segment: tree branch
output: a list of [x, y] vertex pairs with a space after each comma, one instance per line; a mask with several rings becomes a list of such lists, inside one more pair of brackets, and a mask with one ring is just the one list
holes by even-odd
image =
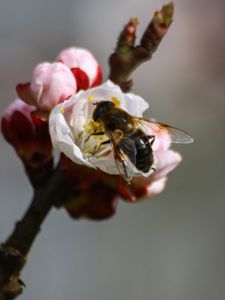
[[110, 69], [110, 73], [109, 78], [115, 83], [119, 85], [124, 92], [128, 92], [132, 86], [132, 80], [129, 80], [129, 77], [134, 70], [142, 63], [150, 59], [151, 59], [152, 55], [156, 50], [163, 37], [168, 30], [172, 22], [173, 13], [174, 9], [173, 2], [163, 6], [161, 10], [156, 12], [153, 17], [142, 37], [139, 45], [135, 46], [136, 30], [138, 23], [137, 17], [132, 19], [125, 26], [119, 37], [116, 48], [115, 52], [111, 55], [109, 59]]
[[65, 182], [63, 174], [57, 171], [49, 178], [47, 183], [41, 188], [35, 190], [33, 199], [23, 218], [17, 223], [13, 232], [3, 245], [1, 245], [0, 252], [0, 300], [14, 299], [22, 292], [24, 284], [19, 278], [21, 271], [25, 264], [27, 255], [40, 229], [42, 223], [57, 199], [61, 196], [61, 190], [65, 188]]

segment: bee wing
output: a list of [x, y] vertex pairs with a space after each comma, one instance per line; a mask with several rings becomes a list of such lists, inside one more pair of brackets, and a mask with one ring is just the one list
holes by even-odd
[[130, 181], [134, 175], [135, 171], [136, 159], [136, 153], [137, 153], [134, 141], [128, 137], [124, 137], [119, 139], [118, 138], [117, 134], [113, 132], [109, 132], [108, 135], [109, 136], [116, 164], [120, 174], [124, 177], [126, 181]]
[[119, 144], [120, 149], [122, 149], [123, 153], [125, 153], [128, 157], [130, 161], [131, 161], [133, 165], [136, 165], [136, 156], [137, 152], [136, 148], [135, 143], [131, 138], [127, 137], [126, 137], [122, 139]]
[[139, 119], [138, 123], [139, 123], [140, 126], [143, 126], [151, 129], [155, 132], [162, 133], [164, 133], [168, 135], [168, 137], [172, 143], [179, 143], [183, 144], [192, 143], [194, 140], [188, 133], [175, 127], [153, 120]]

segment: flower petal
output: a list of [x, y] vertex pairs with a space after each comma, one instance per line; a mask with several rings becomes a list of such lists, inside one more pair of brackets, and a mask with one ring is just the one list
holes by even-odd
[[[162, 184], [163, 180], [161, 182], [160, 180], [167, 177], [165, 176], [170, 172], [181, 162], [182, 158], [180, 154], [172, 150], [168, 150], [164, 151], [154, 152], [155, 165], [156, 169], [150, 176], [146, 177], [141, 177], [141, 176], [133, 178], [131, 184], [132, 185], [134, 189], [139, 189], [143, 187], [148, 187], [150, 190], [153, 184], [153, 188], [155, 188], [155, 184], [154, 186], [153, 183], [159, 181], [160, 184]], [[161, 185], [156, 185], [156, 187], [157, 187]]]
[[156, 170], [151, 176], [152, 176], [152, 180], [157, 180], [165, 176], [169, 173], [181, 162], [182, 158], [180, 154], [179, 153], [172, 150], [168, 150], [164, 151], [159, 151], [154, 153], [154, 155]]
[[49, 124], [49, 129], [53, 145], [72, 160], [73, 161], [78, 164], [81, 164], [94, 168], [94, 166], [84, 159], [83, 154], [80, 149], [75, 143], [73, 135], [71, 130], [64, 117], [62, 112], [61, 111], [63, 108], [63, 104], [60, 104], [55, 107], [52, 111], [50, 115]]
[[88, 89], [89, 85], [89, 80], [87, 74], [79, 68], [72, 68], [71, 71], [73, 74], [76, 80], [77, 84], [77, 91], [80, 90], [84, 90]]
[[20, 98], [25, 102], [28, 104], [33, 105], [35, 105], [35, 101], [34, 96], [33, 98], [30, 88], [31, 83], [30, 85], [30, 83], [26, 83], [24, 84], [17, 84], [16, 89], [17, 93], [19, 97]]
[[[110, 100], [111, 102], [112, 98], [117, 98], [120, 102], [120, 107], [132, 115], [139, 117], [141, 117], [143, 112], [149, 107], [148, 103], [142, 98], [134, 94], [128, 93], [130, 94], [124, 94], [118, 85], [116, 85], [109, 80], [100, 86], [90, 89], [86, 91], [81, 91], [75, 95], [73, 95], [71, 101], [75, 101], [73, 102], [77, 104], [74, 106], [73, 117], [74, 121], [78, 115], [83, 114], [87, 122], [91, 115], [92, 115], [95, 108], [93, 102], [97, 102], [105, 100]], [[93, 101], [86, 107], [86, 111], [83, 110], [89, 98], [93, 98]], [[79, 126], [78, 122], [74, 123], [74, 127]]]
[[147, 192], [146, 196], [151, 197], [156, 195], [160, 193], [161, 193], [165, 186], [167, 179], [166, 177], [162, 177], [161, 179], [154, 181], [147, 187]]
[[57, 58], [57, 60], [63, 63], [68, 67], [71, 69], [74, 68], [79, 68], [85, 72], [88, 76], [91, 87], [92, 86], [96, 80], [96, 79], [99, 75], [99, 66], [96, 60], [92, 54], [91, 52], [86, 49], [82, 48], [70, 47], [72, 48], [63, 49], [65, 50], [61, 51]]
[[101, 84], [102, 82], [102, 71], [100, 66], [98, 66], [97, 71], [96, 77], [94, 81], [91, 86], [91, 87], [95, 87]]

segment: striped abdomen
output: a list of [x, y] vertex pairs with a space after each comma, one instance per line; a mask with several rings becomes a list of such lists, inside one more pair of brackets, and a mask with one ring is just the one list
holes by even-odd
[[[151, 167], [153, 163], [153, 156], [150, 137], [147, 136], [144, 132], [139, 129], [124, 137], [121, 141], [121, 147], [126, 154], [129, 158], [131, 162], [135, 165], [137, 169], [145, 173], [149, 172]], [[132, 142], [134, 151], [130, 151], [132, 149], [131, 146], [129, 151], [129, 147], [124, 144], [125, 140]], [[128, 145], [127, 141], [126, 144]], [[133, 154], [131, 153], [134, 152]]]

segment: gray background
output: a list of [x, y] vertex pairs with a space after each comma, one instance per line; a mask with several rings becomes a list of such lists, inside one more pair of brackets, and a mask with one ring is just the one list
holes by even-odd
[[[115, 299], [138, 300], [221, 300], [225, 298], [225, 181], [224, 141], [225, 109], [225, 90], [224, 86], [225, 74], [225, 0], [206, 1], [176, 0], [175, 19], [171, 28], [151, 61], [140, 67], [133, 75], [135, 84], [134, 91], [150, 101], [150, 115], [181, 128], [188, 130], [195, 138], [195, 144], [175, 147], [183, 154], [183, 161], [177, 170], [170, 175], [166, 190], [158, 196], [135, 205], [120, 202], [117, 214], [109, 220], [98, 223], [86, 220], [72, 221], [63, 210], [53, 210], [44, 224], [43, 228], [34, 245], [22, 277], [27, 286], [20, 299], [29, 300], [50, 299], [109, 300]], [[122, 25], [132, 16], [138, 16], [141, 22], [138, 32], [140, 36], [152, 15], [153, 11], [160, 8], [163, 2], [154, 0], [124, 1], [85, 0], [81, 1], [25, 0], [0, 0], [0, 62], [1, 112], [15, 97], [15, 85], [19, 82], [25, 82], [30, 79], [32, 68], [40, 61], [52, 61], [61, 49], [71, 45], [75, 45], [89, 48], [95, 55], [103, 67], [105, 79], [108, 73], [107, 59], [113, 48]], [[0, 210], [0, 240], [4, 240], [11, 231], [15, 220], [19, 219], [28, 205], [32, 193], [20, 163], [11, 147], [1, 138], [0, 189], [1, 193]]]

